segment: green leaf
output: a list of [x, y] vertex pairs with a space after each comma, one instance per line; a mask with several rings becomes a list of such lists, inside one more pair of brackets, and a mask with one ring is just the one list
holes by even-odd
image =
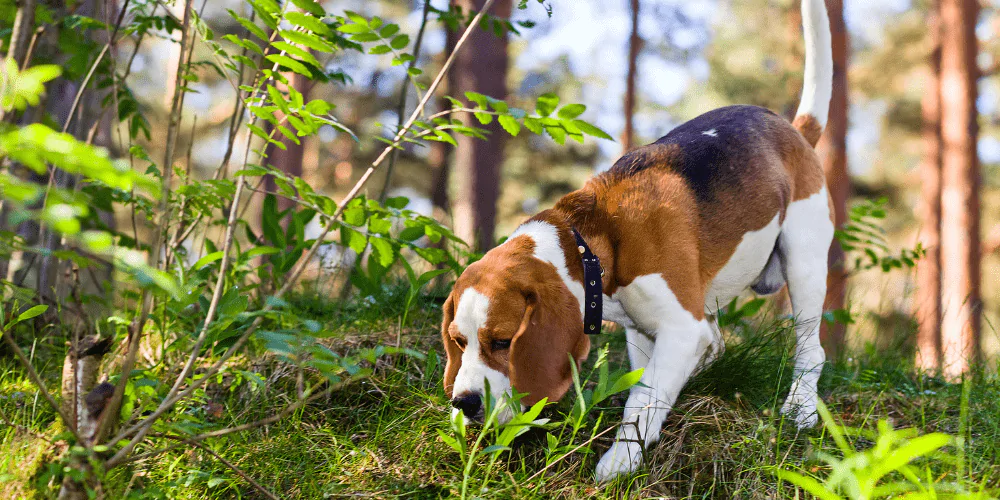
[[343, 213], [343, 219], [348, 224], [359, 227], [364, 225], [366, 218], [365, 209], [361, 206], [354, 206], [346, 209]]
[[399, 26], [396, 24], [389, 24], [380, 29], [379, 35], [384, 39], [387, 39], [393, 36], [399, 32]]
[[368, 244], [367, 237], [362, 233], [347, 226], [341, 226], [340, 230], [341, 234], [341, 240], [343, 245], [348, 247], [358, 254], [363, 254]]
[[805, 490], [812, 495], [822, 500], [842, 500], [841, 497], [828, 490], [819, 482], [814, 478], [802, 475], [795, 472], [784, 470], [776, 470], [775, 473], [779, 479], [787, 481]]
[[519, 134], [521, 127], [519, 123], [516, 119], [509, 115], [501, 115], [498, 117], [498, 121], [505, 131], [507, 131], [510, 135], [515, 137]]
[[446, 435], [441, 429], [437, 429], [438, 434], [441, 440], [447, 445], [458, 453], [462, 453], [462, 447], [457, 440], [453, 437]]
[[297, 73], [310, 78], [312, 76], [308, 68], [300, 62], [288, 56], [280, 54], [270, 54], [265, 59], [285, 67]]
[[551, 136], [556, 143], [561, 145], [565, 143], [566, 135], [566, 131], [562, 127], [556, 126], [546, 126], [545, 129], [547, 133]]
[[298, 12], [291, 11], [285, 13], [285, 19], [292, 24], [321, 35], [328, 35], [330, 32], [330, 28], [318, 18]]
[[267, 241], [278, 248], [284, 248], [286, 244], [280, 221], [280, 215], [278, 211], [275, 195], [271, 194], [267, 194], [264, 199], [261, 214], [262, 230]]
[[542, 134], [544, 129], [541, 123], [537, 118], [527, 117], [524, 120], [524, 126], [533, 133], [538, 134]]
[[194, 263], [192, 268], [197, 270], [211, 263], [222, 259], [223, 255], [223, 251], [219, 251], [211, 253], [204, 256]]
[[394, 247], [386, 238], [373, 237], [369, 239], [372, 246], [378, 259], [378, 263], [382, 266], [387, 268], [396, 260], [396, 253]]
[[[641, 368], [636, 370], [626, 373], [616, 379], [603, 395], [602, 400], [609, 396], [626, 390], [632, 387], [639, 382], [644, 371], [645, 370]], [[593, 405], [601, 401], [595, 400], [591, 402]]]
[[292, 3], [299, 8], [318, 17], [322, 17], [326, 14], [324, 10], [321, 5], [313, 0], [291, 0]]
[[409, 44], [409, 36], [405, 34], [402, 34], [395, 37], [391, 40], [390, 45], [393, 49], [399, 50], [405, 47]]
[[15, 321], [17, 323], [25, 321], [36, 317], [42, 314], [48, 310], [49, 306], [47, 305], [36, 305], [19, 314]]
[[555, 110], [559, 102], [559, 97], [552, 93], [547, 93], [538, 97], [536, 104], [536, 110], [539, 115], [548, 116]]
[[586, 106], [582, 104], [570, 104], [560, 108], [557, 114], [559, 118], [569, 120], [575, 118], [580, 115], [586, 110]]
[[317, 59], [308, 51], [290, 43], [281, 41], [277, 41], [272, 44], [272, 46], [277, 49], [283, 51], [287, 54], [293, 56], [299, 60], [317, 67], [321, 66]]
[[290, 30], [281, 30], [280, 35], [289, 42], [298, 44], [321, 53], [331, 53], [336, 49], [333, 45], [312, 33], [306, 33]]
[[355, 24], [345, 24], [338, 27], [337, 31], [347, 34], [355, 34], [368, 33], [372, 30], [365, 25]]
[[230, 15], [235, 19], [251, 34], [252, 34], [262, 41], [267, 41], [269, 36], [259, 27], [248, 19], [245, 18], [239, 15], [231, 9], [227, 9]]
[[487, 108], [488, 104], [488, 100], [486, 96], [477, 92], [467, 91], [465, 94], [466, 98], [473, 102], [477, 104], [482, 108]]
[[609, 140], [614, 140], [611, 136], [601, 129], [583, 120], [575, 119], [572, 122], [579, 130], [588, 135]]

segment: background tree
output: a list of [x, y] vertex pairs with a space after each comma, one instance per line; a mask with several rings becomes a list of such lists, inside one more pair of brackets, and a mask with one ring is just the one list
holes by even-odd
[[[849, 36], [844, 19], [843, 0], [825, 0], [831, 25], [833, 68], [833, 84], [828, 123], [817, 148], [826, 176], [828, 189], [833, 202], [835, 228], [841, 229], [847, 220], [847, 202], [850, 192], [850, 180], [847, 168], [847, 139], [849, 100], [848, 71]], [[845, 255], [839, 241], [835, 239], [831, 245], [828, 257], [827, 295], [824, 305], [826, 311], [844, 310], [847, 288], [847, 273]], [[846, 324], [838, 322], [823, 322], [820, 336], [829, 357], [836, 357], [844, 349]]]
[[642, 41], [639, 35], [639, 20], [640, 4], [639, 0], [630, 0], [631, 28], [628, 44], [628, 67], [626, 77], [626, 89], [624, 99], [624, 115], [625, 123], [622, 135], [622, 152], [626, 153], [634, 147], [634, 123], [637, 69], [638, 56], [642, 46]]
[[980, 201], [979, 197], [980, 175], [977, 151], [978, 135], [977, 87], [979, 72], [976, 63], [978, 44], [975, 32], [979, 10], [978, 0], [942, 0], [940, 14], [942, 33], [941, 60], [942, 191], [942, 229], [941, 234], [942, 292], [942, 340], [943, 370], [946, 377], [955, 378], [969, 369], [969, 364], [978, 359], [981, 303], [980, 292]]
[[[452, 203], [456, 233], [476, 249], [484, 251], [492, 247], [497, 220], [497, 202], [500, 192], [501, 167], [504, 157], [505, 133], [498, 122], [494, 121], [484, 127], [489, 131], [489, 140], [484, 141], [462, 136], [457, 139], [458, 143], [453, 159], [453, 171], [458, 183], [456, 196]], [[475, 92], [499, 99], [507, 99], [506, 81], [509, 62], [507, 49], [508, 31], [501, 29], [477, 29], [472, 32], [466, 45], [459, 50], [452, 75], [451, 95], [461, 97], [467, 92]], [[512, 0], [497, 0], [488, 14], [503, 19], [511, 17]], [[460, 0], [455, 3], [465, 12], [481, 10], [486, 0]]]
[[914, 303], [915, 318], [918, 325], [916, 363], [921, 369], [937, 372], [941, 366], [941, 256], [940, 252], [941, 232], [941, 163], [942, 147], [941, 124], [941, 41], [939, 8], [935, 1], [929, 12], [927, 41], [929, 48], [925, 85], [921, 102], [923, 129], [923, 157], [920, 164], [921, 194], [921, 215], [922, 223], [919, 233], [926, 253], [917, 265], [917, 279]]

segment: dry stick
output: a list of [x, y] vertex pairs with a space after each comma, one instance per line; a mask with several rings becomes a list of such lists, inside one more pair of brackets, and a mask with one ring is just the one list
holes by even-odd
[[67, 426], [76, 439], [77, 442], [82, 444], [84, 442], [74, 426], [70, 424], [70, 420], [48, 391], [44, 383], [37, 373], [28, 359], [13, 339], [8, 329], [2, 329], [2, 333], [3, 337], [24, 367], [28, 375], [32, 382], [39, 390], [48, 403]]
[[[321, 234], [303, 257], [298, 262], [283, 286], [276, 292], [275, 297], [280, 298], [292, 287], [324, 241], [325, 237], [335, 226], [337, 220], [343, 212], [346, 206], [360, 191], [372, 174], [394, 148], [398, 146], [407, 132], [417, 119], [452, 65], [460, 48], [495, 0], [486, 0], [482, 9], [474, 18], [456, 44], [456, 48], [449, 57], [402, 129], [399, 130], [392, 143], [385, 148], [342, 201]], [[108, 470], [119, 463], [145, 435], [158, 418], [178, 401], [187, 397], [218, 372], [228, 359], [243, 346], [264, 320], [261, 314], [236, 341], [205, 374], [202, 378], [195, 380], [183, 391], [165, 399], [155, 411], [142, 421], [121, 432], [111, 443], [116, 443], [135, 432], [135, 436], [106, 463]], [[274, 308], [269, 302], [260, 312], [266, 313]]]
[[[408, 66], [406, 75], [409, 76], [409, 71], [415, 66], [420, 54], [420, 50], [430, 8], [430, 0], [425, 0], [420, 27], [414, 44], [413, 57]], [[398, 150], [394, 150], [391, 155], [387, 166], [385, 179], [383, 185], [379, 198], [379, 202], [384, 202], [386, 198], [390, 185], [393, 172], [398, 155]], [[406, 106], [408, 94], [408, 88], [405, 77], [401, 87], [397, 109], [397, 130], [403, 126], [403, 116]]]

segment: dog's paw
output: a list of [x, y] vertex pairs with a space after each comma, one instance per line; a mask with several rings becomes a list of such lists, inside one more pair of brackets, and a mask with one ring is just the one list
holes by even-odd
[[811, 428], [816, 425], [818, 420], [816, 399], [817, 401], [817, 396], [815, 392], [805, 390], [797, 384], [793, 384], [792, 390], [789, 394], [781, 409], [782, 414], [793, 419], [799, 429]]
[[613, 479], [619, 475], [631, 473], [636, 470], [642, 461], [642, 448], [638, 443], [632, 442], [621, 442], [619, 441], [614, 443], [610, 449], [604, 454], [598, 463], [596, 470], [596, 478], [598, 482], [604, 482]]

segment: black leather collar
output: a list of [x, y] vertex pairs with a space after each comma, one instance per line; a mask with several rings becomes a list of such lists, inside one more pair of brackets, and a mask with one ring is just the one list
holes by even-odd
[[604, 271], [599, 259], [590, 249], [581, 235], [576, 229], [572, 228], [576, 241], [578, 250], [580, 254], [583, 267], [584, 291], [584, 333], [589, 334], [600, 334], [603, 315], [603, 284], [602, 279]]

